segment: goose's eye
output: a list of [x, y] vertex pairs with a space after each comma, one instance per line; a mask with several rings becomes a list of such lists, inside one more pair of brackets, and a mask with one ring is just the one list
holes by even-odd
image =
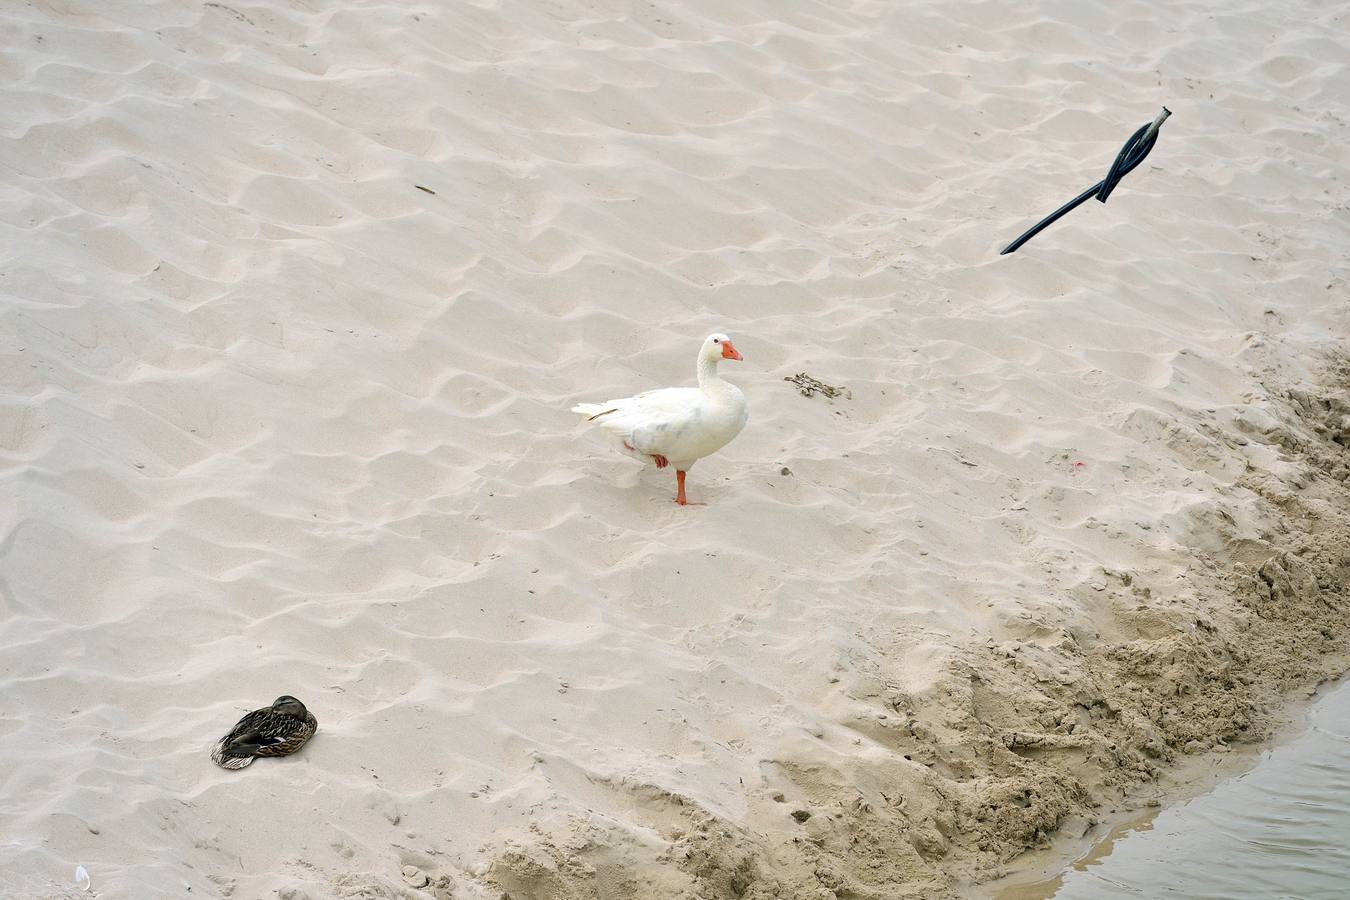
[[720, 344], [720, 339], [714, 339], [713, 343], [714, 342], [716, 344]]

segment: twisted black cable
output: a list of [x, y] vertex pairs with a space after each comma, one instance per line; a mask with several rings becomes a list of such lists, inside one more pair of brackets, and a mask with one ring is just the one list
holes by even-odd
[[1045, 228], [1093, 196], [1104, 204], [1111, 193], [1124, 177], [1141, 163], [1155, 145], [1161, 124], [1172, 114], [1164, 107], [1158, 117], [1151, 123], [1140, 128], [1127, 140], [1115, 159], [1106, 177], [1042, 220], [1006, 247], [1000, 255], [1012, 253]]

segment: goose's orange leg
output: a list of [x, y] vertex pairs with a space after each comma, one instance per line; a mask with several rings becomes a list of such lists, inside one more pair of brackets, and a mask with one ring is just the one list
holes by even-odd
[[692, 502], [687, 499], [685, 488], [686, 472], [677, 470], [676, 474], [677, 478], [678, 490], [676, 501], [680, 506], [692, 505], [701, 506], [706, 504], [699, 502]]
[[[664, 468], [669, 465], [669, 460], [665, 456], [658, 454], [650, 454], [658, 469]], [[625, 441], [624, 445], [629, 451], [637, 452], [637, 448]]]

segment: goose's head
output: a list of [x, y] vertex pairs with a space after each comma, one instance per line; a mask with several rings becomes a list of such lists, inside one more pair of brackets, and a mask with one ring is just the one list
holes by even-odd
[[742, 356], [726, 334], [716, 333], [706, 337], [700, 352], [701, 358], [715, 362], [722, 359], [743, 360]]
[[296, 717], [304, 720], [307, 714], [307, 710], [304, 704], [295, 697], [288, 695], [284, 695], [277, 698], [270, 708], [277, 713]]

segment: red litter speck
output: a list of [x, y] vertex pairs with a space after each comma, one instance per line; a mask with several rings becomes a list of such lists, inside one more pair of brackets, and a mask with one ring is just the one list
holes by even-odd
[[1073, 465], [1074, 468], [1081, 468], [1086, 467], [1086, 463], [1080, 460], [1074, 462]]

